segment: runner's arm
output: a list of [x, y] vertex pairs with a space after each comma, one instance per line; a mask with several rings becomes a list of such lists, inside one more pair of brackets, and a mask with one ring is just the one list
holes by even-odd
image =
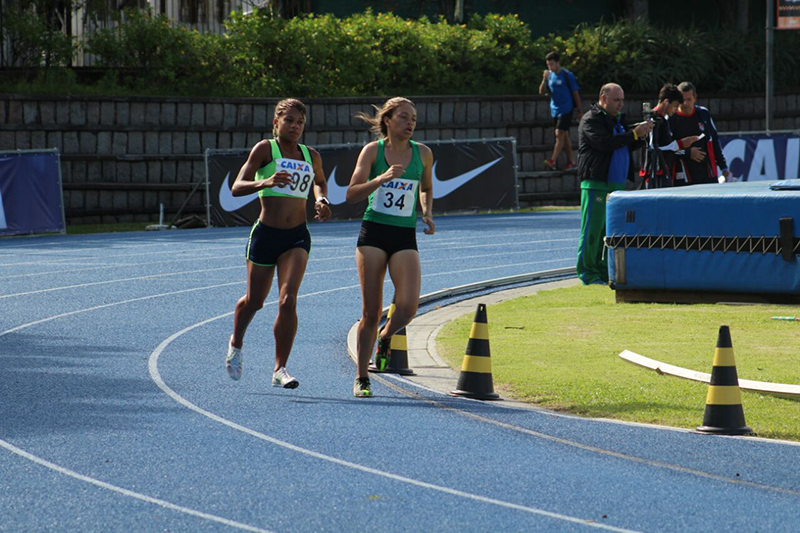
[[423, 171], [421, 179], [419, 200], [422, 208], [422, 221], [429, 227], [424, 230], [424, 234], [433, 235], [435, 232], [435, 225], [433, 221], [433, 215], [432, 211], [433, 203], [432, 176], [433, 155], [429, 147], [419, 144], [423, 166]]
[[314, 177], [315, 219], [325, 221], [330, 217], [331, 213], [330, 205], [327, 199], [328, 189], [323, 169], [321, 156], [315, 149], [308, 148], [311, 155], [315, 178]]
[[349, 203], [356, 203], [365, 199], [380, 186], [383, 182], [378, 178], [368, 181], [371, 168], [375, 161], [377, 153], [377, 142], [371, 142], [364, 147], [359, 155], [346, 195], [346, 201]]
[[287, 185], [291, 185], [291, 177], [287, 172], [283, 171], [277, 173], [265, 180], [255, 181], [255, 176], [258, 169], [271, 161], [271, 149], [269, 141], [261, 141], [254, 146], [249, 155], [247, 160], [240, 170], [231, 188], [231, 192], [233, 196], [245, 196], [259, 191], [267, 187], [272, 187], [280, 184]]

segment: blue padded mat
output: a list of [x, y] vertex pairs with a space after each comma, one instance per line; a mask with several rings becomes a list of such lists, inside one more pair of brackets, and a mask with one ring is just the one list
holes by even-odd
[[[609, 198], [607, 209], [607, 237], [610, 279], [618, 289], [693, 290], [731, 292], [786, 293], [800, 294], [800, 265], [797, 258], [800, 229], [800, 180], [787, 180], [780, 182], [753, 182], [699, 185], [655, 190], [614, 192]], [[793, 251], [788, 262], [782, 253], [787, 235], [781, 240], [780, 223], [781, 218], [791, 218], [791, 243]]]

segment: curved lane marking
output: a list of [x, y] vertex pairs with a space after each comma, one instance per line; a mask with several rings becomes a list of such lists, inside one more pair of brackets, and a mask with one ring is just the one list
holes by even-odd
[[214, 515], [171, 503], [167, 501], [152, 497], [95, 479], [81, 474], [31, 454], [1, 439], [0, 446], [13, 453], [40, 465], [76, 479], [114, 492], [168, 509], [243, 530], [262, 533], [269, 533], [269, 531]]
[[[634, 531], [597, 523], [592, 521], [490, 498], [402, 476], [362, 465], [310, 450], [270, 436], [233, 422], [200, 407], [180, 396], [163, 381], [158, 370], [158, 359], [169, 344], [187, 332], [215, 321], [230, 316], [234, 312], [229, 312], [191, 325], [175, 333], [161, 342], [148, 358], [148, 368], [152, 379], [159, 388], [178, 403], [191, 410], [216, 422], [259, 439], [289, 450], [348, 468], [400, 482], [471, 500], [591, 527], [610, 531], [625, 532]], [[346, 289], [360, 287], [360, 284], [348, 287], [332, 289], [298, 296], [298, 299]]]
[[[406, 396], [481, 422], [546, 440], [588, 451], [629, 461], [723, 482], [738, 485], [796, 496], [800, 496], [800, 491], [743, 480], [730, 478], [677, 465], [630, 455], [589, 445], [543, 433], [519, 426], [491, 419], [468, 411], [462, 410], [422, 396], [390, 382], [384, 377], [373, 374], [375, 379], [392, 389]], [[445, 394], [424, 387], [402, 378], [394, 378], [400, 381], [417, 386], [440, 395]], [[687, 433], [688, 430], [658, 426], [648, 426], [655, 429], [677, 431]], [[780, 444], [797, 445], [796, 443], [770, 440], [765, 439], [761, 441], [771, 444]], [[608, 420], [601, 422], [640, 426], [639, 425], [620, 421]], [[555, 413], [554, 416], [569, 418], [577, 418], [573, 416]], [[459, 399], [467, 401], [481, 401], [464, 398]]]

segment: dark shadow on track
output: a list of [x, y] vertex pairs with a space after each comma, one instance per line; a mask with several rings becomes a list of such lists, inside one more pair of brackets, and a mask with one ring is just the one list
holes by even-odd
[[40, 336], [16, 333], [3, 336], [0, 357], [0, 438], [9, 439], [50, 434], [63, 434], [105, 429], [122, 432], [139, 432], [143, 429], [158, 427], [148, 413], [181, 413], [180, 407], [165, 407], [163, 395], [152, 383], [143, 371], [140, 378], [113, 377], [113, 368], [117, 361], [135, 359], [137, 365], [145, 366], [145, 353], [124, 346], [100, 344], [94, 345], [76, 344], [67, 336]]

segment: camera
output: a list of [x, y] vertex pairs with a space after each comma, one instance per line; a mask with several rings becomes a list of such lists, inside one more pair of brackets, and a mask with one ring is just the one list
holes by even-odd
[[653, 113], [650, 102], [643, 102], [642, 105], [642, 113], [644, 120], [652, 120], [653, 118]]

